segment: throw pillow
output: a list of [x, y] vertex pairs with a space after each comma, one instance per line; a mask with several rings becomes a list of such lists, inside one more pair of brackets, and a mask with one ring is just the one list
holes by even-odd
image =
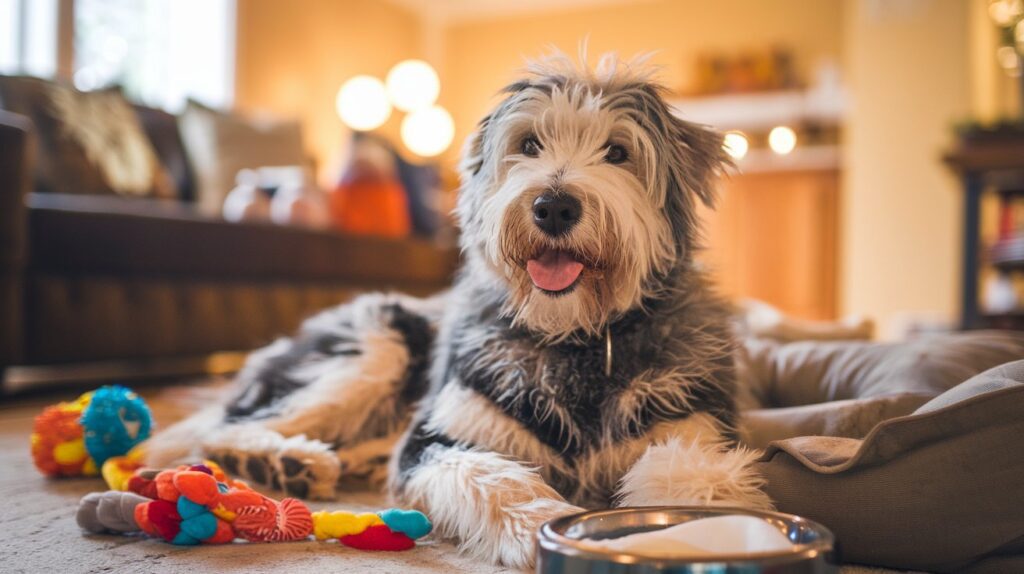
[[119, 89], [114, 88], [91, 92], [80, 92], [68, 86], [35, 78], [19, 77], [0, 77], [0, 87], [5, 108], [32, 118], [38, 135], [37, 142], [36, 188], [40, 191], [80, 194], [118, 194], [128, 196], [171, 197], [175, 195], [174, 185], [163, 168], [131, 105], [126, 101]]
[[272, 166], [309, 164], [303, 149], [301, 128], [298, 122], [260, 121], [214, 110], [195, 102], [190, 102], [179, 119], [180, 130], [195, 172], [197, 185], [197, 200], [201, 210], [209, 214], [219, 214], [225, 198], [234, 186], [236, 176], [240, 170]]

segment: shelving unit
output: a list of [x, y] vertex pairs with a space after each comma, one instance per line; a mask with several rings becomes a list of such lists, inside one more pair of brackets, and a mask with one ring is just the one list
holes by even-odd
[[990, 245], [983, 245], [981, 239], [981, 204], [984, 193], [997, 193], [1005, 199], [1024, 199], [1024, 128], [1017, 127], [990, 131], [978, 130], [962, 135], [954, 148], [944, 156], [945, 162], [961, 176], [964, 195], [961, 294], [961, 326], [966, 329], [993, 328], [1024, 330], [1024, 302], [1019, 302], [1017, 308], [993, 313], [983, 308], [979, 296], [979, 277], [986, 267], [1007, 274], [1024, 273], [1024, 230], [1018, 229], [1010, 236], [1001, 238]]

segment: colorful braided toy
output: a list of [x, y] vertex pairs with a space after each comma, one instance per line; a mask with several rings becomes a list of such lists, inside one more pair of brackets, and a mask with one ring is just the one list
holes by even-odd
[[76, 518], [80, 527], [92, 533], [127, 533], [140, 531], [176, 545], [223, 544], [239, 539], [254, 542], [276, 542], [306, 540], [312, 535], [318, 540], [336, 539], [342, 544], [356, 549], [397, 551], [413, 548], [417, 539], [430, 534], [431, 522], [421, 512], [392, 509], [376, 513], [357, 514], [345, 512], [311, 512], [303, 502], [293, 498], [278, 501], [252, 490], [242, 481], [228, 479], [216, 464], [206, 461], [202, 464], [161, 471], [137, 469], [127, 481], [122, 481], [128, 491], [113, 490], [86, 495], [80, 502]]
[[82, 395], [74, 401], [50, 406], [35, 418], [31, 442], [31, 451], [35, 465], [44, 475], [56, 477], [94, 476], [109, 458], [124, 455], [149, 436], [153, 428], [153, 418], [143, 399], [128, 388], [113, 384]]

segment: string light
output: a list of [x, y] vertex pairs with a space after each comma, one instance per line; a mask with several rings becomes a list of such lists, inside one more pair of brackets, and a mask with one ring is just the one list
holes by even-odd
[[439, 106], [433, 106], [428, 108], [412, 112], [403, 119], [401, 127], [401, 139], [408, 149], [422, 157], [433, 157], [445, 151], [453, 141], [454, 135], [454, 123], [450, 114], [443, 108]]
[[352, 78], [344, 83], [338, 93], [336, 100], [336, 109], [342, 121], [353, 130], [362, 131], [370, 131], [384, 124], [391, 115], [391, 107], [384, 84], [377, 78], [366, 75], [360, 75]]
[[793, 129], [786, 126], [777, 126], [770, 131], [768, 139], [769, 146], [775, 154], [784, 155], [789, 154], [795, 148], [797, 141], [797, 136]]
[[724, 149], [733, 159], [742, 159], [747, 155], [749, 148], [749, 144], [748, 140], [742, 132], [734, 131], [725, 134], [723, 144]]
[[433, 105], [436, 101], [440, 91], [440, 83], [437, 73], [427, 62], [420, 60], [406, 60], [394, 66], [389, 72], [386, 79], [386, 85], [388, 94], [394, 107], [402, 111], [411, 112], [427, 108]]

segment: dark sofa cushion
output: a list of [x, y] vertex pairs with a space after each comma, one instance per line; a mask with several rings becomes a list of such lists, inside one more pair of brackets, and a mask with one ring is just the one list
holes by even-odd
[[177, 193], [177, 198], [183, 201], [195, 201], [196, 195], [194, 173], [187, 155], [178, 127], [177, 117], [162, 110], [143, 106], [135, 105], [134, 109], [161, 163], [174, 183]]
[[30, 268], [35, 273], [186, 277], [193, 279], [215, 279], [283, 281], [346, 281], [351, 284], [387, 288], [439, 289], [448, 284], [458, 258], [455, 251], [440, 251], [430, 243], [344, 236], [334, 233], [257, 223], [235, 224], [197, 214], [196, 209], [184, 204], [112, 197], [82, 197], [70, 195], [29, 193]]

